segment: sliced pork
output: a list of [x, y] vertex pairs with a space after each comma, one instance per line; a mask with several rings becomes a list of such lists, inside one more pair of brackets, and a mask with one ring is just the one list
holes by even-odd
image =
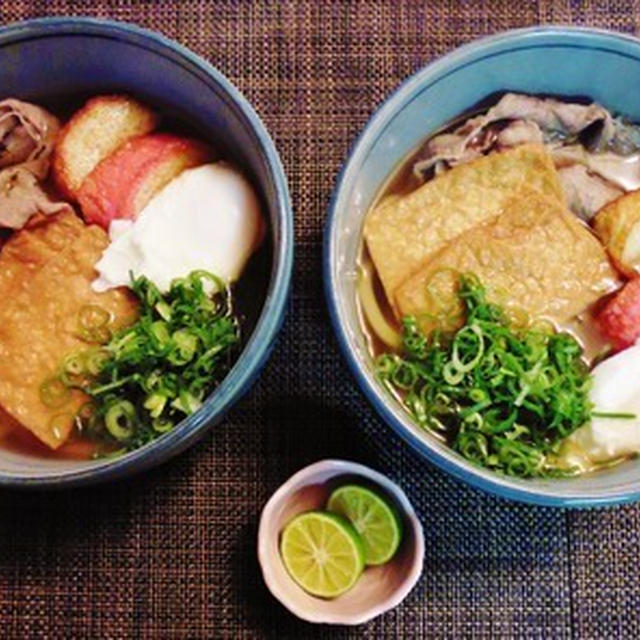
[[57, 118], [42, 108], [26, 102], [10, 98], [0, 102], [0, 227], [19, 229], [23, 227], [32, 215], [39, 212], [46, 214], [57, 212], [69, 207], [66, 203], [53, 201], [40, 184], [48, 175], [52, 150], [60, 128]]

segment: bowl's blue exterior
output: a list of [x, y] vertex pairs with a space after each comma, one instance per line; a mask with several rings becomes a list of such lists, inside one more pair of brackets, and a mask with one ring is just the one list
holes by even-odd
[[382, 184], [397, 166], [424, 138], [482, 99], [495, 92], [506, 90], [590, 97], [618, 113], [640, 121], [640, 41], [631, 37], [604, 31], [564, 27], [548, 27], [513, 31], [480, 40], [460, 48], [427, 66], [403, 83], [378, 109], [354, 145], [337, 181], [325, 230], [324, 263], [325, 292], [332, 321], [341, 347], [360, 386], [377, 411], [398, 434], [426, 458], [459, 479], [500, 496], [538, 504], [579, 507], [616, 504], [640, 499], [640, 469], [634, 461], [608, 472], [575, 479], [548, 481], [524, 481], [502, 477], [472, 465], [417, 428], [392, 398], [376, 381], [364, 346], [355, 305], [355, 271], [363, 218]]
[[250, 174], [259, 188], [269, 213], [272, 247], [271, 273], [265, 302], [254, 330], [233, 369], [200, 410], [183, 421], [180, 426], [153, 443], [124, 457], [79, 468], [74, 464], [57, 472], [0, 473], [0, 485], [18, 487], [56, 487], [85, 484], [121, 477], [157, 464], [183, 450], [204, 434], [250, 387], [271, 351], [285, 312], [293, 261], [293, 218], [286, 179], [275, 147], [259, 117], [238, 90], [215, 68], [185, 48], [160, 35], [129, 24], [83, 18], [37, 20], [10, 25], [0, 29], [0, 78], [3, 96], [15, 96], [34, 100], [122, 91], [133, 94], [184, 118], [209, 135]]

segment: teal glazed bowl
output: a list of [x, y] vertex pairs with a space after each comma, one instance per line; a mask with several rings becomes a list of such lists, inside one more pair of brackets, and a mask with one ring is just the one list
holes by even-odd
[[384, 420], [425, 458], [460, 480], [500, 496], [537, 504], [574, 507], [609, 505], [640, 499], [640, 460], [631, 460], [611, 469], [572, 479], [520, 480], [498, 475], [473, 465], [413, 423], [401, 406], [376, 380], [359, 320], [356, 299], [357, 263], [364, 217], [383, 184], [396, 167], [426, 138], [460, 114], [491, 94], [506, 90], [574, 96], [588, 96], [606, 107], [635, 121], [640, 119], [640, 62], [640, 40], [606, 31], [560, 27], [548, 27], [512, 31], [486, 38], [462, 47], [428, 65], [405, 82], [386, 100], [371, 119], [353, 147], [336, 185], [325, 231], [324, 272], [327, 301], [339, 343], [362, 390]]
[[0, 83], [3, 97], [13, 96], [47, 105], [61, 101], [83, 101], [87, 96], [108, 93], [130, 93], [156, 107], [169, 116], [185, 123], [202, 137], [214, 143], [224, 157], [241, 167], [251, 180], [261, 197], [269, 229], [259, 264], [248, 267], [258, 274], [259, 283], [243, 293], [250, 306], [242, 351], [231, 371], [198, 411], [187, 418], [170, 432], [142, 448], [117, 459], [80, 462], [40, 458], [0, 449], [0, 486], [23, 487], [55, 487], [86, 484], [117, 478], [147, 469], [182, 451], [206, 433], [249, 388], [267, 359], [283, 319], [291, 276], [293, 251], [293, 218], [286, 179], [275, 147], [261, 120], [241, 93], [215, 68], [185, 48], [160, 35], [128, 24], [80, 18], [38, 20], [10, 25], [0, 29]]

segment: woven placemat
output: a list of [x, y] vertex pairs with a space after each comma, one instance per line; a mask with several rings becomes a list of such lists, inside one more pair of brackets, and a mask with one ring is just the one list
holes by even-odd
[[[98, 638], [219, 638], [476, 637], [588, 638], [640, 636], [640, 508], [633, 506], [590, 512], [568, 512], [508, 503], [459, 485], [422, 460], [397, 439], [362, 398], [337, 349], [324, 304], [321, 277], [322, 228], [335, 175], [351, 143], [376, 106], [403, 79], [435, 57], [474, 38], [508, 28], [552, 22], [591, 25], [632, 33], [640, 28], [640, 7], [634, 1], [575, 1], [395, 2], [202, 2], [114, 0], [110, 2], [0, 1], [0, 22], [50, 15], [86, 14], [140, 23], [178, 40], [220, 68], [251, 100], [271, 131], [287, 171], [295, 207], [297, 252], [289, 315], [277, 347], [258, 384], [226, 420], [189, 452], [147, 474], [103, 487], [50, 494], [0, 493], [0, 638]], [[417, 507], [426, 530], [426, 566], [419, 585], [399, 608], [358, 629], [319, 627], [299, 622], [270, 596], [261, 579], [254, 549], [259, 511], [271, 492], [297, 468], [323, 457], [345, 457], [372, 465], [402, 484]]]

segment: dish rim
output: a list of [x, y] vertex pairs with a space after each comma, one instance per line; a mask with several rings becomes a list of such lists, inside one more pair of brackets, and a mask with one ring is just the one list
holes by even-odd
[[341, 319], [340, 310], [341, 304], [334, 281], [332, 267], [336, 253], [335, 223], [343, 194], [352, 188], [352, 183], [364, 159], [398, 109], [418, 93], [429, 81], [453, 72], [466, 61], [471, 62], [487, 48], [507, 44], [519, 44], [550, 36], [558, 39], [558, 44], [567, 44], [565, 39], [589, 39], [594, 38], [637, 48], [640, 59], [640, 38], [604, 29], [561, 25], [512, 29], [477, 39], [458, 47], [428, 63], [399, 84], [372, 113], [364, 127], [352, 144], [336, 179], [325, 224], [323, 244], [323, 276], [325, 296], [330, 317], [341, 351], [362, 392], [378, 414], [412, 449], [457, 480], [496, 496], [540, 506], [583, 508], [612, 506], [640, 500], [640, 479], [637, 489], [631, 491], [614, 487], [606, 494], [594, 496], [586, 492], [567, 491], [563, 494], [542, 488], [530, 489], [516, 484], [509, 478], [472, 465], [451, 450], [440, 451], [430, 441], [428, 434], [421, 437], [412, 432], [396, 417], [373, 380], [367, 374], [367, 368], [351, 348], [349, 338]]
[[0, 27], [0, 47], [42, 37], [74, 35], [103, 37], [145, 47], [170, 62], [201, 73], [209, 79], [237, 116], [251, 132], [265, 160], [275, 191], [280, 234], [274, 240], [271, 274], [264, 303], [252, 333], [231, 370], [198, 411], [184, 419], [176, 429], [156, 440], [120, 458], [105, 462], [99, 466], [76, 471], [48, 472], [44, 475], [18, 475], [0, 471], [0, 487], [26, 489], [52, 489], [82, 486], [122, 478], [149, 469], [182, 452], [206, 434], [250, 388], [268, 359], [285, 317], [292, 273], [294, 244], [293, 211], [286, 176], [276, 147], [266, 127], [249, 101], [217, 68], [184, 46], [160, 33], [123, 21], [78, 16], [74, 17], [50, 17], [14, 22]]

